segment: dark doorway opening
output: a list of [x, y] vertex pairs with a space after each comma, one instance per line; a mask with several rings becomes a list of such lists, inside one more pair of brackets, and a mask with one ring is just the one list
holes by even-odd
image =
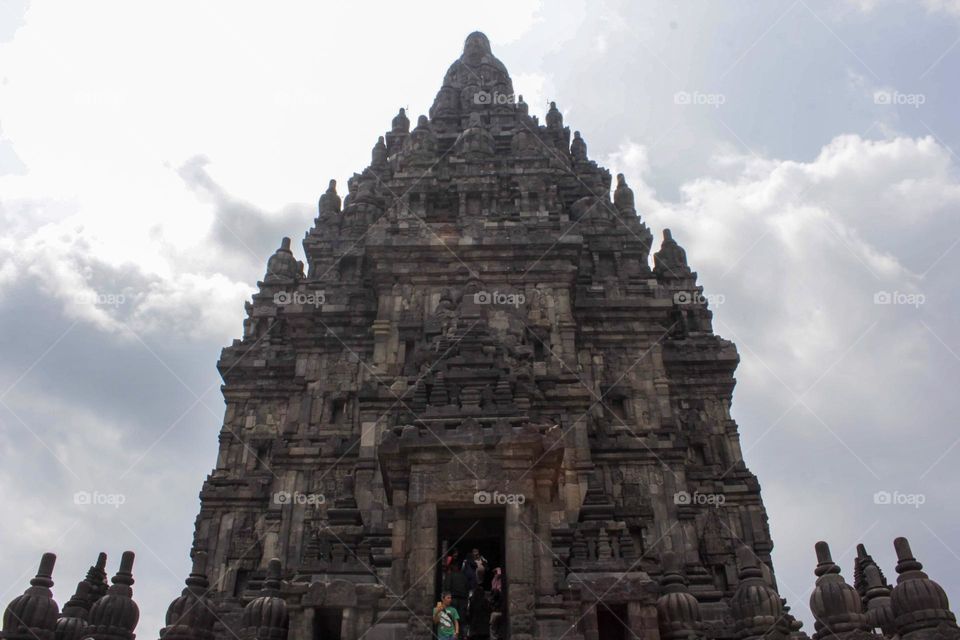
[[342, 609], [326, 608], [318, 608], [314, 610], [314, 633], [313, 640], [341, 640], [342, 613]]
[[630, 635], [630, 631], [626, 625], [627, 619], [627, 610], [626, 605], [607, 605], [599, 602], [596, 608], [599, 637], [605, 640], [626, 640]]
[[[506, 556], [505, 541], [505, 510], [501, 507], [468, 507], [468, 508], [438, 509], [438, 548], [443, 555], [437, 569], [435, 600], [440, 600], [445, 582], [446, 574], [445, 569], [447, 556], [455, 549], [459, 552], [457, 563], [458, 569], [473, 549], [478, 549], [480, 553], [487, 561], [487, 569], [481, 586], [490, 597], [494, 568], [502, 568], [505, 576], [503, 592], [501, 597], [504, 628], [506, 621], [506, 599], [509, 580], [509, 568], [504, 565]], [[466, 610], [459, 611], [460, 607], [466, 607], [464, 602], [457, 607], [462, 618], [467, 614]]]

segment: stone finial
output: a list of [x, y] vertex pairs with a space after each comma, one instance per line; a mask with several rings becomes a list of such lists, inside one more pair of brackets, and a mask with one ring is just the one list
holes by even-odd
[[398, 114], [393, 119], [391, 125], [392, 133], [402, 134], [409, 132], [410, 122], [409, 118], [406, 115], [404, 108], [400, 108]]
[[87, 637], [88, 618], [90, 609], [95, 602], [104, 595], [107, 589], [106, 576], [104, 569], [107, 557], [102, 551], [98, 556], [96, 564], [90, 567], [84, 579], [78, 583], [75, 593], [64, 606], [56, 625], [55, 640], [80, 640]]
[[401, 154], [403, 158], [415, 157], [422, 161], [434, 161], [437, 150], [437, 138], [430, 126], [430, 121], [426, 115], [422, 115], [418, 117], [417, 125], [404, 142]]
[[289, 624], [289, 619], [286, 602], [280, 595], [281, 580], [281, 564], [279, 559], [274, 558], [269, 561], [266, 578], [261, 588], [260, 595], [245, 606], [243, 612], [241, 621], [240, 640], [286, 640]]
[[863, 600], [869, 627], [873, 629], [879, 628], [885, 636], [891, 636], [896, 633], [890, 595], [892, 591], [876, 565], [868, 565], [864, 570], [864, 580], [866, 584], [866, 593]]
[[318, 205], [320, 216], [335, 214], [340, 213], [341, 209], [341, 200], [336, 189], [336, 180], [331, 179], [328, 184], [328, 188], [324, 194], [320, 197]]
[[863, 543], [857, 545], [857, 556], [854, 563], [854, 587], [863, 598], [865, 597], [868, 587], [865, 577], [865, 572], [867, 567], [872, 566], [876, 567], [878, 573], [882, 584], [889, 586], [879, 567], [867, 551]]
[[160, 632], [160, 639], [165, 640], [213, 640], [213, 627], [216, 621], [213, 608], [213, 603], [207, 596], [209, 589], [209, 582], [205, 572], [206, 560], [206, 552], [199, 551], [194, 554], [192, 569], [180, 596], [172, 601], [167, 610], [165, 621], [166, 625]]
[[371, 167], [380, 169], [386, 167], [388, 154], [384, 136], [380, 136], [372, 151]]
[[100, 598], [105, 595], [109, 587], [106, 570], [107, 554], [103, 552], [99, 552], [97, 562], [88, 569], [85, 579], [91, 586], [90, 597], [90, 602], [91, 606]]
[[750, 640], [775, 634], [782, 637], [790, 633], [789, 625], [784, 616], [782, 600], [776, 590], [767, 583], [753, 551], [744, 545], [737, 549], [737, 558], [739, 566], [739, 583], [730, 600], [731, 613], [734, 619], [734, 632], [742, 638]]
[[529, 114], [529, 106], [524, 100], [522, 95], [518, 95], [518, 99], [516, 105], [517, 109], [521, 114], [525, 116]]
[[581, 162], [587, 162], [587, 146], [579, 131], [574, 131], [574, 138], [571, 143], [570, 151], [574, 161]]
[[957, 629], [955, 616], [950, 610], [947, 596], [939, 584], [929, 578], [922, 569], [923, 565], [914, 558], [908, 540], [899, 536], [894, 542], [898, 562], [896, 568], [898, 575], [897, 583], [890, 596], [895, 627], [900, 636], [906, 640], [913, 638], [923, 637], [926, 630], [935, 629], [941, 625], [951, 629]]
[[271, 257], [268, 261], [266, 273], [264, 277], [264, 282], [274, 282], [303, 279], [303, 262], [296, 260], [291, 250], [291, 241], [289, 237], [283, 237], [281, 243], [281, 245]]
[[861, 598], [854, 588], [847, 584], [840, 574], [841, 570], [833, 561], [828, 544], [821, 540], [815, 546], [818, 562], [815, 573], [818, 577], [815, 587], [810, 597], [810, 608], [815, 618], [816, 638], [845, 634], [849, 632], [867, 630], [867, 620], [862, 608]]
[[614, 194], [614, 204], [618, 211], [625, 214], [631, 213], [636, 214], [634, 192], [627, 184], [624, 173], [617, 174], [617, 185]]
[[491, 54], [492, 50], [488, 37], [483, 33], [479, 31], [475, 31], [468, 35], [464, 42], [463, 57], [472, 61], [476, 58]]
[[666, 276], [681, 277], [689, 275], [690, 271], [684, 249], [673, 239], [670, 229], [664, 229], [663, 234], [663, 239], [660, 250], [654, 254], [654, 272], [660, 276]]
[[74, 594], [64, 606], [56, 625], [55, 634], [55, 640], [80, 640], [86, 637], [87, 620], [89, 609], [90, 585], [85, 581], [80, 581]]
[[52, 573], [56, 560], [55, 553], [44, 553], [36, 575], [30, 582], [30, 587], [21, 595], [11, 601], [4, 611], [2, 631], [0, 631], [0, 638], [7, 640], [54, 640], [59, 608], [52, 595], [51, 587], [53, 586]]
[[672, 550], [662, 553], [661, 560], [663, 574], [660, 580], [661, 594], [656, 603], [661, 638], [665, 640], [684, 640], [701, 637], [702, 623], [699, 602], [689, 591], [686, 578], [682, 575], [678, 556]]
[[555, 102], [551, 101], [549, 109], [546, 115], [546, 123], [548, 128], [553, 129], [559, 129], [563, 127], [563, 117], [559, 110], [558, 110]]
[[132, 598], [134, 581], [132, 571], [135, 555], [132, 551], [125, 551], [122, 555], [120, 565], [106, 594], [93, 605], [90, 611], [88, 633], [94, 640], [133, 640], [135, 636], [134, 631], [139, 620], [139, 608]]

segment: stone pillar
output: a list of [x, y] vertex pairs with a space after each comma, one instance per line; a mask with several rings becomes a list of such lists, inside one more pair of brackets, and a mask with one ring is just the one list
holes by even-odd
[[535, 606], [536, 568], [534, 553], [534, 527], [533, 506], [528, 507], [525, 505], [509, 504], [506, 509], [506, 567], [508, 604], [507, 619], [511, 638], [518, 640], [530, 639], [535, 629], [534, 610]]
[[[433, 502], [414, 506], [410, 526], [415, 534], [408, 537], [409, 559], [407, 567], [407, 576], [410, 583], [408, 596], [404, 599], [410, 604], [415, 614], [422, 617], [430, 617], [435, 593], [435, 565], [438, 557], [437, 542], [437, 507]], [[405, 593], [404, 589], [397, 593]]]
[[596, 608], [596, 602], [582, 601], [581, 608], [581, 619], [580, 624], [583, 631], [583, 636], [584, 640], [600, 640]]
[[660, 640], [657, 613], [655, 605], [634, 601], [627, 604], [628, 625], [633, 636], [647, 640]]
[[550, 477], [538, 477], [536, 481], [536, 502], [534, 506], [536, 519], [536, 535], [535, 548], [538, 561], [537, 572], [537, 596], [548, 596], [554, 594], [554, 583], [553, 560], [551, 533], [551, 493], [552, 483]]
[[351, 607], [347, 607], [342, 610], [342, 614], [340, 634], [340, 638], [343, 640], [355, 640], [357, 637], [357, 612], [355, 608]]
[[390, 320], [377, 320], [373, 322], [372, 327], [374, 338], [374, 352], [373, 363], [375, 370], [384, 370], [389, 360], [389, 353], [388, 344], [392, 328]]
[[409, 511], [407, 503], [408, 495], [406, 487], [398, 488], [393, 489], [393, 504], [395, 516], [393, 523], [391, 541], [392, 561], [391, 570], [390, 591], [397, 594], [403, 594], [406, 590], [407, 539], [409, 528]]
[[298, 611], [291, 611], [289, 631], [289, 637], [294, 638], [312, 638], [314, 634], [315, 609], [312, 607], [305, 607]]

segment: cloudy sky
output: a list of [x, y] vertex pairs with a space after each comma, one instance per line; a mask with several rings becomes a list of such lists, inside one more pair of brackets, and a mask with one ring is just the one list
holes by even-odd
[[[343, 180], [368, 162], [370, 149], [400, 106], [424, 114], [469, 31], [483, 29], [535, 114], [555, 99], [571, 128], [583, 131], [591, 157], [629, 176], [643, 217], [656, 234], [670, 226], [713, 300], [715, 331], [737, 343], [741, 356], [734, 406], [747, 462], [763, 485], [781, 591], [806, 621], [816, 539], [829, 540], [849, 580], [855, 544], [862, 541], [893, 578], [892, 538], [903, 534], [949, 594], [960, 598], [959, 428], [960, 346], [956, 276], [960, 262], [960, 118], [960, 3], [956, 0], [756, 0], [446, 3], [288, 3], [270, 6], [234, 2], [62, 2], [0, 1], [0, 415], [0, 491], [8, 505], [0, 525], [2, 603], [24, 590], [42, 551], [59, 552], [55, 594], [62, 604], [100, 549], [111, 553], [111, 573], [125, 548], [138, 551], [135, 593], [143, 611], [139, 634], [152, 638], [185, 577], [198, 491], [214, 462], [223, 409], [215, 363], [221, 348], [240, 335], [244, 304], [281, 236], [303, 237], [328, 178]], [[77, 491], [122, 497], [123, 504], [76, 505]], [[876, 493], [889, 492], [892, 504], [877, 504]]]

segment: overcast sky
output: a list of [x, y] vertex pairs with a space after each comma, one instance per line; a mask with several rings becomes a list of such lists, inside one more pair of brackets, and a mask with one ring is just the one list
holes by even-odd
[[[714, 330], [737, 344], [741, 357], [733, 408], [748, 465], [760, 478], [775, 545], [774, 560], [782, 593], [812, 633], [807, 605], [818, 539], [829, 540], [849, 582], [855, 544], [863, 541], [893, 579], [893, 537], [908, 536], [918, 557], [953, 597], [960, 597], [959, 354], [957, 274], [960, 263], [960, 118], [960, 2], [953, 0], [790, 0], [422, 3], [289, 3], [191, 2], [59, 2], [3, 0], [0, 8], [0, 484], [7, 507], [0, 522], [0, 607], [25, 589], [43, 550], [58, 552], [55, 595], [62, 605], [100, 549], [109, 552], [111, 574], [124, 548], [137, 551], [135, 594], [143, 612], [138, 634], [154, 638], [186, 574], [199, 488], [215, 461], [223, 408], [215, 362], [222, 347], [241, 334], [244, 304], [282, 235], [303, 238], [328, 178], [345, 179], [368, 163], [370, 150], [400, 106], [424, 114], [469, 31], [483, 30], [536, 115], [555, 99], [571, 128], [582, 131], [592, 158], [628, 175], [642, 216], [657, 237], [669, 226], [713, 300]], [[122, 505], [76, 505], [77, 491], [124, 496]], [[877, 492], [890, 492], [892, 504], [876, 504]]]

